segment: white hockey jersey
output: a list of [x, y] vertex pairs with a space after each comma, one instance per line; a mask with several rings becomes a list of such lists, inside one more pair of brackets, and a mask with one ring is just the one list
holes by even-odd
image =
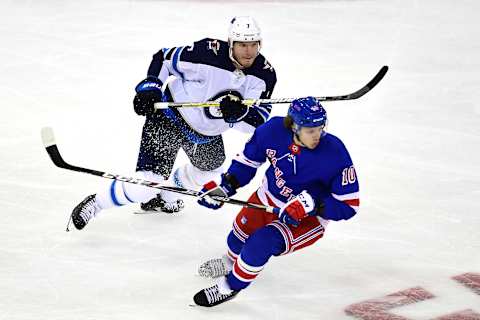
[[[241, 70], [237, 69], [229, 57], [229, 48], [227, 42], [219, 40], [206, 38], [195, 43], [191, 46], [168, 48], [164, 48], [154, 55], [148, 71], [148, 76], [158, 77], [163, 83], [168, 79], [166, 94], [170, 101], [181, 102], [201, 102], [219, 99], [230, 93], [244, 99], [270, 98], [276, 83], [276, 75], [275, 71], [268, 61], [260, 54], [256, 58], [252, 66]], [[268, 119], [271, 109], [271, 105], [261, 105], [251, 107], [246, 116], [240, 122], [233, 124], [226, 123], [221, 116], [217, 108], [178, 108], [176, 112], [186, 121], [189, 126], [199, 133], [208, 136], [217, 136], [232, 126], [241, 130], [251, 132]], [[174, 80], [170, 81], [173, 74]]]

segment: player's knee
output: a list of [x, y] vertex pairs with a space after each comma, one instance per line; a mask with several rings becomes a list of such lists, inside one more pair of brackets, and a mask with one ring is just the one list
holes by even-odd
[[197, 168], [202, 171], [210, 171], [218, 169], [222, 166], [226, 159], [226, 157], [222, 137], [218, 136], [211, 141], [207, 143], [203, 144], [199, 144], [195, 145], [193, 152], [189, 152], [189, 158], [192, 164]]
[[259, 229], [252, 234], [247, 240], [246, 245], [251, 250], [254, 255], [260, 256], [264, 256], [268, 259], [272, 255], [276, 256], [280, 254], [285, 251], [285, 243], [284, 239], [279, 230], [272, 226], [266, 226]]
[[197, 158], [192, 160], [191, 162], [193, 166], [202, 171], [213, 171], [218, 169], [221, 168], [226, 159], [226, 157], [224, 153], [219, 153], [221, 154], [216, 153], [218, 154], [210, 154], [204, 157]]

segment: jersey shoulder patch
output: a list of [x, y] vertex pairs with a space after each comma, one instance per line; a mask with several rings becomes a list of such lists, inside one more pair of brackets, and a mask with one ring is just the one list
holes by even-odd
[[185, 47], [181, 54], [180, 61], [203, 64], [212, 66], [231, 71], [233, 71], [234, 67], [229, 58], [228, 43], [224, 41], [217, 39], [210, 38], [207, 38], [194, 42], [193, 45]]

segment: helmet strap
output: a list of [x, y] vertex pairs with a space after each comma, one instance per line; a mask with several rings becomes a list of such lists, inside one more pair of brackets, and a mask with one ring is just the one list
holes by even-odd
[[293, 132], [297, 135], [301, 128], [301, 126], [297, 125], [299, 124], [293, 123], [292, 124], [291, 128]]
[[298, 144], [303, 147], [307, 146], [301, 141], [301, 140], [297, 132], [295, 132], [294, 135], [296, 139], [294, 139], [294, 142], [298, 142], [299, 143], [295, 143]]
[[295, 123], [293, 123], [292, 126], [292, 130], [294, 134], [295, 139], [294, 140], [295, 143], [295, 140], [299, 142], [301, 146], [305, 146], [305, 145], [301, 140], [299, 134], [301, 127]]

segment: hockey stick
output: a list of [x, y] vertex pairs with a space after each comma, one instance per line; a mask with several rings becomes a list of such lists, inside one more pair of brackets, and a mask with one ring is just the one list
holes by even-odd
[[[374, 88], [384, 77], [388, 70], [388, 66], [383, 66], [373, 78], [364, 86], [358, 90], [350, 94], [333, 96], [320, 96], [315, 98], [320, 101], [329, 101], [352, 100], [360, 98]], [[172, 107], [191, 107], [218, 107], [220, 103], [217, 101], [209, 101], [205, 102], [158, 102], [154, 104], [155, 110], [165, 109]], [[273, 99], [250, 99], [242, 100], [242, 103], [249, 106], [261, 104], [275, 104], [290, 103], [297, 98], [275, 98]]]
[[[130, 177], [94, 170], [72, 165], [64, 161], [60, 153], [56, 144], [52, 127], [44, 127], [41, 131], [42, 140], [48, 154], [53, 162], [57, 167], [73, 171], [85, 173], [110, 179], [135, 184], [153, 188], [182, 194], [195, 197], [199, 196], [200, 192], [193, 190], [170, 186], [166, 186], [156, 182]], [[279, 214], [279, 208], [252, 203], [247, 202], [235, 199], [212, 195], [211, 197], [218, 201], [224, 202], [249, 208], [261, 209], [271, 213]]]

